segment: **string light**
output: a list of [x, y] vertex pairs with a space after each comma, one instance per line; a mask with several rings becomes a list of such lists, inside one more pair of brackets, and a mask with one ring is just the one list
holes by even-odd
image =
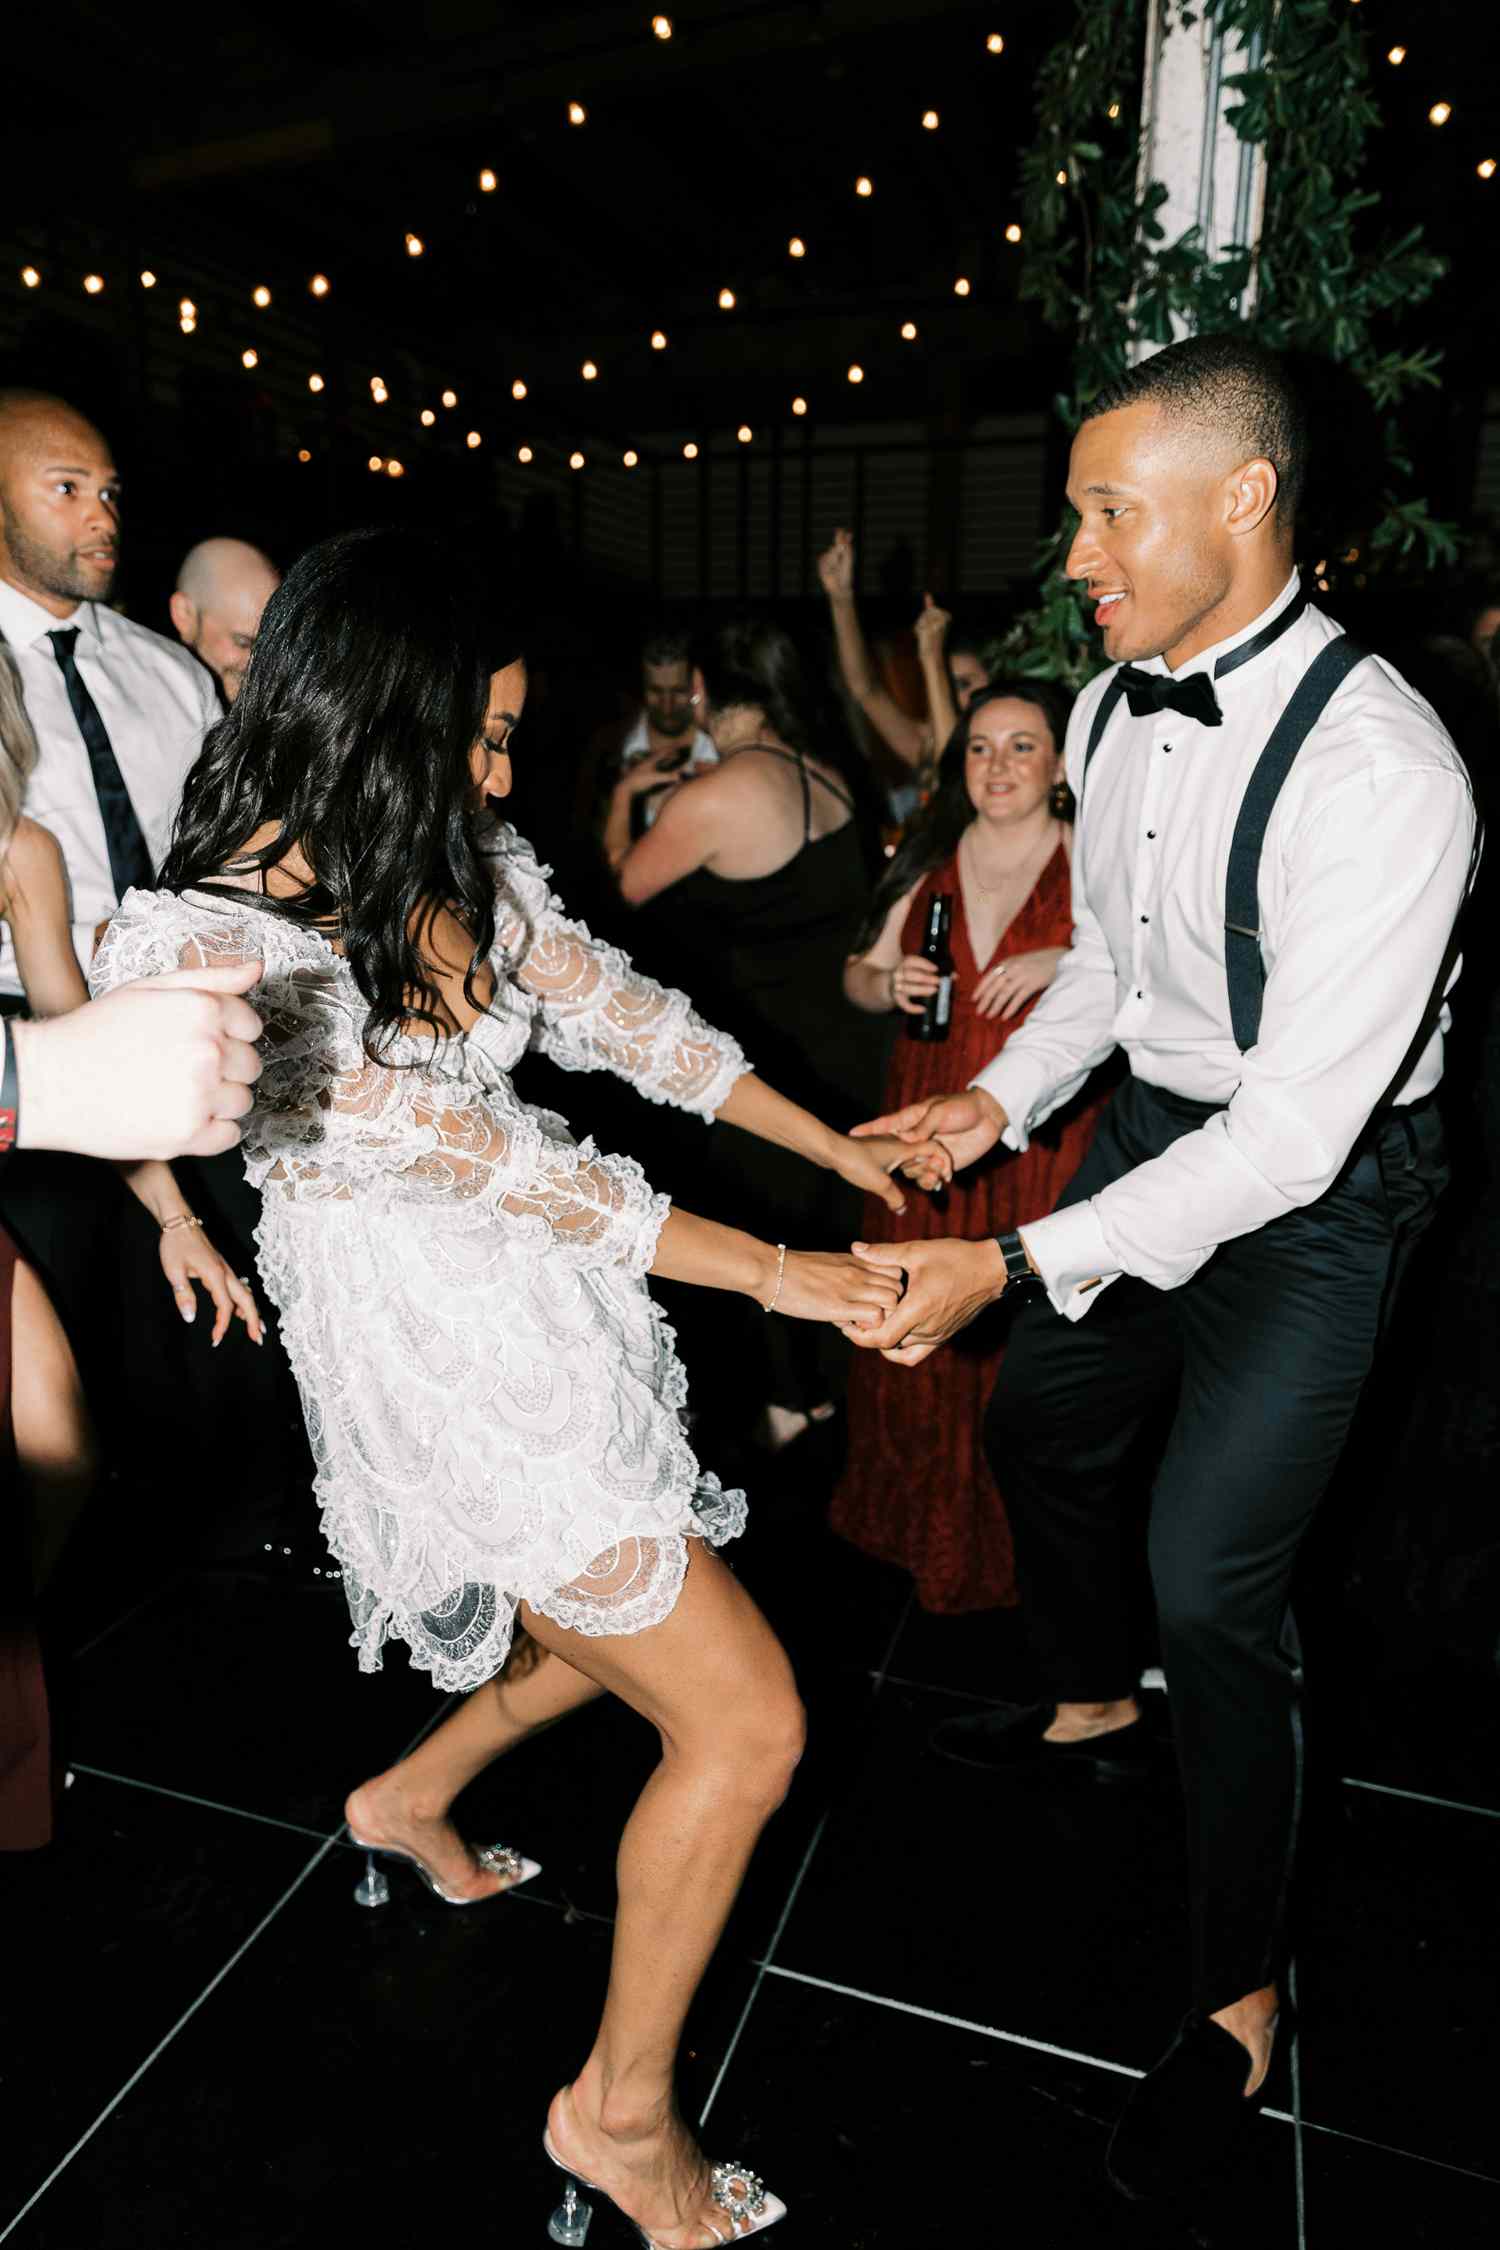
[[808, 402], [804, 397], [798, 396], [791, 401], [791, 410], [794, 415], [800, 417], [805, 416], [808, 411]]
[[1497, 167], [1496, 160], [1491, 157], [1480, 161], [1476, 168], [1478, 176], [1482, 179], [1488, 180], [1494, 177]]
[[1401, 45], [1395, 45], [1388, 50], [1387, 59], [1388, 63], [1394, 66], [1399, 66], [1406, 60], [1407, 49]]
[[986, 40], [986, 47], [991, 54], [998, 55], [1003, 52], [1005, 43], [1002, 35], [998, 33], [990, 33]]
[[747, 424], [743, 424], [738, 428], [737, 435], [738, 443], [749, 445], [753, 440], [753, 429]]
[[661, 351], [667, 349], [668, 339], [664, 331], [658, 330], [653, 331], [650, 341], [653, 351]]
[[971, 293], [971, 283], [966, 277], [960, 276], [954, 282], [954, 294], [960, 297], [968, 297]]
[[185, 335], [191, 334], [195, 331], [197, 324], [196, 316], [191, 314], [180, 315], [179, 324], [180, 331]]
[[309, 375], [308, 380], [308, 388], [313, 394], [321, 393], [325, 387], [324, 379], [321, 374], [316, 372]]
[[446, 409], [454, 409], [458, 403], [457, 393], [450, 389], [445, 389], [441, 395], [440, 403]]
[[1429, 122], [1435, 126], [1441, 127], [1450, 120], [1452, 113], [1452, 105], [1445, 101], [1439, 101], [1431, 106], [1428, 113]]
[[873, 193], [873, 181], [867, 176], [861, 175], [855, 181], [855, 191], [858, 196], [868, 199]]
[[369, 456], [367, 466], [372, 473], [380, 473], [384, 465], [382, 456]]
[[788, 254], [798, 260], [806, 255], [806, 245], [802, 238], [795, 236], [788, 241]]
[[400, 478], [404, 473], [403, 463], [394, 458], [387, 461], [386, 466], [386, 474], [393, 478]]
[[1066, 169], [1059, 169], [1055, 175], [1056, 183], [1060, 186], [1067, 186], [1069, 176]]
[[466, 435], [466, 447], [471, 450], [478, 449], [482, 443], [482, 437], [479, 431], [470, 429]]
[[478, 178], [478, 184], [481, 191], [485, 193], [494, 193], [497, 187], [497, 176], [493, 170], [487, 167], [480, 171]]
[[314, 274], [310, 279], [308, 286], [311, 294], [318, 298], [323, 298], [329, 293], [331, 286], [329, 279], [325, 274], [320, 272]]
[[918, 330], [916, 323], [908, 320], [902, 324], [900, 332], [902, 339], [909, 342], [917, 340]]
[[585, 455], [580, 451], [575, 451], [569, 457], [569, 468], [575, 471], [581, 470], [585, 465]]
[[517, 461], [523, 465], [530, 465], [534, 457], [532, 447], [523, 444], [517, 449]]
[[850, 365], [847, 371], [847, 379], [849, 383], [857, 385], [864, 381], [864, 368], [857, 363]]
[[369, 386], [373, 397], [377, 403], [384, 403], [388, 395], [386, 387], [382, 377], [377, 374], [371, 377]]
[[298, 461], [303, 464], [307, 464], [311, 461], [312, 457], [311, 451], [305, 447], [298, 450], [297, 457]]
[[673, 22], [666, 14], [658, 14], [652, 17], [651, 28], [658, 41], [669, 41], [673, 35]]
[[1022, 228], [1018, 223], [1012, 222], [1004, 230], [1004, 238], [1008, 243], [1015, 244], [1022, 240]]
[[587, 113], [583, 103], [574, 100], [569, 102], [567, 112], [569, 124], [576, 127], [581, 126], [586, 122]]
[[255, 368], [258, 363], [258, 352], [252, 348], [243, 351], [241, 355], [241, 364], [247, 371]]
[[528, 392], [528, 387], [524, 380], [516, 377], [511, 386], [511, 396], [517, 401], [524, 400]]
[[415, 258], [424, 255], [425, 245], [421, 238], [414, 233], [406, 232], [404, 239], [406, 252], [409, 257]]
[[930, 131], [934, 131], [938, 129], [940, 121], [938, 111], [929, 109], [923, 113], [921, 121], [923, 128]]
[[86, 292], [91, 295], [96, 295], [102, 292], [105, 286], [104, 278], [96, 273], [88, 273], [83, 279], [83, 286]]
[[269, 307], [272, 301], [272, 293], [269, 287], [263, 284], [257, 286], [253, 292], [253, 302], [258, 308], [263, 309]]
[[41, 281], [41, 273], [32, 265], [27, 265], [21, 269], [21, 278], [25, 287], [33, 289], [39, 286]]
[[197, 312], [196, 304], [188, 296], [179, 301], [179, 316], [184, 319], [195, 319]]
[[597, 379], [598, 369], [596, 364], [591, 360], [587, 360], [582, 364], [581, 371], [582, 380], [591, 381]]
[[1121, 104], [1117, 101], [1108, 105], [1107, 116], [1112, 122], [1119, 119], [1121, 112]]
[[436, 419], [436, 413], [430, 408], [421, 409], [420, 419], [421, 427], [428, 428], [434, 426]]
[[682, 449], [684, 459], [691, 461], [697, 459], [699, 451], [697, 444], [692, 441], [687, 441]]
[[735, 292], [727, 286], [720, 289], [717, 300], [719, 308], [726, 311], [734, 309], [736, 302]]
[[140, 283], [143, 288], [150, 289], [156, 287], [157, 277], [154, 271], [147, 269], [140, 274]]
[[622, 466], [628, 470], [632, 469], [638, 465], [639, 455], [634, 449], [629, 449], [622, 455]]

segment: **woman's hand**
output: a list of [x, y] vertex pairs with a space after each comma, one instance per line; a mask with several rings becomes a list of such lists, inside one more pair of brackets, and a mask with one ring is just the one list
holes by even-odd
[[940, 659], [952, 621], [951, 614], [936, 604], [930, 592], [924, 593], [924, 605], [914, 623], [914, 632], [920, 655], [929, 652]]
[[854, 588], [854, 548], [852, 535], [846, 528], [835, 531], [832, 545], [818, 556], [817, 568], [823, 589], [830, 599], [852, 599]]
[[211, 1343], [217, 1348], [234, 1317], [240, 1319], [257, 1345], [264, 1343], [264, 1325], [247, 1279], [235, 1276], [200, 1228], [183, 1226], [163, 1233], [160, 1239], [160, 1260], [183, 1321], [192, 1323], [196, 1314], [195, 1282], [205, 1290], [215, 1306], [215, 1320]]
[[899, 1271], [863, 1263], [848, 1253], [788, 1251], [775, 1313], [798, 1319], [828, 1322], [850, 1334], [886, 1324], [893, 1314], [903, 1293], [904, 1279]]
[[945, 1178], [951, 1175], [952, 1164], [947, 1151], [934, 1140], [914, 1144], [893, 1134], [875, 1137], [867, 1134], [860, 1138], [840, 1137], [835, 1150], [833, 1168], [847, 1183], [879, 1198], [898, 1216], [906, 1211], [906, 1198], [891, 1175], [898, 1171], [927, 1185], [924, 1174], [937, 1171]]
[[941, 974], [933, 963], [921, 955], [905, 955], [895, 969], [890, 972], [892, 1001], [897, 1009], [909, 1015], [921, 1015], [927, 1000], [937, 991], [941, 981]]
[[1009, 1020], [1052, 983], [1065, 953], [1065, 948], [1051, 947], [1011, 957], [986, 971], [974, 988], [974, 1004], [979, 1016]]

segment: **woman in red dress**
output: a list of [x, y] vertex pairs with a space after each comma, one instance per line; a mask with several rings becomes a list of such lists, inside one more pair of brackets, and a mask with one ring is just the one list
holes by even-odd
[[[951, 897], [952, 1012], [945, 1042], [898, 1039], [889, 1068], [884, 1107], [890, 1110], [961, 1086], [991, 1060], [1052, 979], [1071, 938], [1069, 802], [1061, 755], [1070, 698], [1047, 681], [1001, 680], [975, 697], [944, 750], [936, 793], [919, 828], [903, 843], [877, 887], [858, 951], [845, 967], [845, 993], [865, 1010], [919, 1015], [938, 974], [920, 953], [932, 897]], [[948, 1613], [1015, 1603], [1014, 1560], [1006, 1513], [981, 1443], [982, 1418], [1004, 1348], [1009, 1314], [999, 1306], [914, 1370], [869, 1353], [856, 1353], [848, 1397], [850, 1449], [830, 1518], [835, 1529], [862, 1549], [911, 1570], [923, 1608]], [[901, 1221], [867, 1198], [864, 1219], [866, 1240], [1000, 1233], [1052, 1207], [1086, 1152], [1100, 1106], [1098, 1099], [1053, 1117], [1021, 1155], [1000, 1148], [935, 1198], [915, 1199]]]

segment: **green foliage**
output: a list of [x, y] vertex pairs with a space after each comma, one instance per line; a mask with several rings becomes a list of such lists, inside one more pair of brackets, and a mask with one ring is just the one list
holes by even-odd
[[[1387, 479], [1358, 519], [1340, 527], [1339, 547], [1372, 570], [1414, 560], [1427, 567], [1455, 556], [1454, 532], [1407, 491], [1412, 466], [1400, 442], [1396, 411], [1410, 392], [1438, 381], [1437, 353], [1379, 348], [1380, 318], [1425, 300], [1445, 270], [1442, 260], [1423, 249], [1420, 228], [1387, 242], [1366, 242], [1360, 221], [1377, 199], [1358, 186], [1368, 134], [1379, 125], [1358, 17], [1324, 0], [1163, 0], [1171, 19], [1185, 26], [1203, 19], [1244, 38], [1252, 64], [1226, 82], [1236, 102], [1227, 117], [1238, 137], [1267, 151], [1267, 202], [1260, 246], [1233, 245], [1212, 259], [1194, 228], [1169, 244], [1159, 214], [1167, 192], [1157, 181], [1137, 190], [1146, 0], [1077, 0], [1072, 21], [1037, 75], [1037, 135], [1021, 159], [1025, 260], [1021, 289], [1049, 325], [1075, 336], [1071, 389], [1055, 403], [1065, 426], [1075, 428], [1090, 400], [1131, 364], [1133, 344], [1166, 344], [1178, 333], [1219, 331], [1237, 324], [1254, 267], [1254, 333], [1271, 347], [1334, 361], [1357, 381], [1379, 421]], [[1062, 533], [1039, 558], [1047, 572], [1038, 604], [989, 652], [996, 664], [1081, 685], [1099, 663], [1080, 600], [1061, 575]]]

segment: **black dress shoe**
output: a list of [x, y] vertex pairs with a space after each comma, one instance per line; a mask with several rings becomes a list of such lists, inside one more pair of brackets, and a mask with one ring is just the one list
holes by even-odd
[[1054, 1722], [1056, 1706], [1046, 1704], [1030, 1706], [1007, 1705], [942, 1721], [929, 1736], [929, 1747], [939, 1756], [991, 1773], [1033, 1776], [1072, 1772], [1097, 1780], [1131, 1780], [1143, 1778], [1150, 1770], [1145, 1724], [1140, 1718], [1114, 1730], [1072, 1742], [1047, 1742], [1044, 1731]]
[[1266, 2080], [1251, 2097], [1244, 2090], [1253, 2065], [1245, 2045], [1196, 2008], [1186, 2015], [1169, 2050], [1131, 2092], [1107, 2147], [1106, 2167], [1113, 2185], [1132, 2202], [1156, 2199], [1193, 2184], [1222, 2167], [1262, 2106]]

